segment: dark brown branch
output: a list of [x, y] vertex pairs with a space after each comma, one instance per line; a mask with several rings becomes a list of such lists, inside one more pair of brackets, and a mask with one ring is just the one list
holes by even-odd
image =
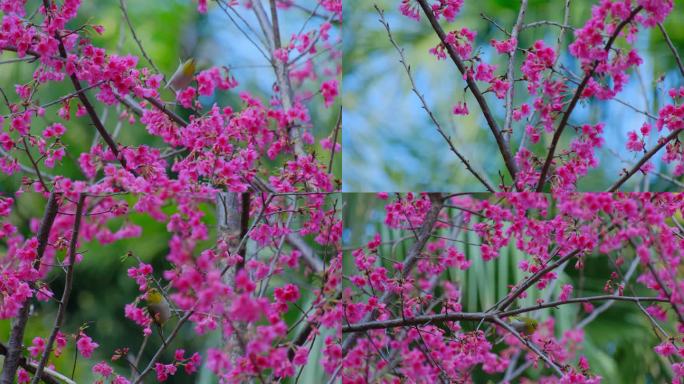
[[[251, 193], [249, 192], [244, 192], [241, 196], [241, 208], [240, 215], [241, 213], [240, 226], [240, 239], [245, 238], [247, 235], [249, 228], [250, 207]], [[246, 255], [247, 248], [246, 246], [246, 242], [242, 242], [240, 247], [237, 253], [243, 258], [238, 268], [243, 268]]]
[[584, 297], [576, 298], [572, 298], [561, 301], [556, 301], [512, 310], [504, 311], [499, 314], [500, 317], [505, 317], [518, 315], [524, 313], [532, 312], [540, 309], [553, 308], [563, 305], [582, 303], [600, 301], [614, 301], [635, 302], [635, 303], [642, 302], [668, 302], [669, 299], [657, 297], [648, 297], [605, 295], [601, 295], [597, 296]]
[[[127, 169], [126, 161], [124, 157], [120, 155], [118, 147], [111, 136], [107, 131], [102, 122], [99, 118], [93, 106], [84, 92], [80, 82], [75, 73], [70, 75], [71, 82], [78, 93], [77, 96], [85, 108], [96, 129], [107, 145], [124, 169]], [[60, 38], [60, 54], [66, 58], [66, 52]]]
[[398, 318], [387, 320], [366, 322], [342, 326], [342, 333], [361, 332], [376, 329], [383, 329], [410, 326], [423, 326], [431, 324], [454, 321], [472, 321], [477, 322], [482, 321], [493, 322], [495, 317], [504, 318], [547, 308], [553, 308], [564, 305], [600, 301], [650, 302], [668, 302], [668, 299], [656, 297], [631, 297], [608, 295], [597, 296], [578, 298], [572, 298], [567, 300], [551, 302], [533, 306], [507, 311], [487, 313], [483, 312], [458, 312], [418, 316], [410, 318]]
[[579, 254], [579, 250], [575, 250], [557, 260], [557, 261], [548, 265], [544, 268], [534, 274], [527, 279], [496, 306], [497, 309], [503, 311], [509, 306], [524, 292], [549, 272], [553, 270], [572, 258]]
[[675, 130], [667, 136], [660, 140], [658, 144], [650, 150], [629, 170], [627, 170], [625, 174], [610, 187], [608, 188], [607, 192], [615, 192], [627, 181], [637, 172], [656, 154], [665, 146], [671, 141], [677, 138], [682, 131], [680, 130]]
[[[99, 118], [93, 106], [84, 92], [84, 90], [75, 72], [69, 76], [79, 99], [85, 108], [96, 129], [124, 169], [127, 169], [126, 160], [121, 156], [117, 145], [111, 136], [107, 131], [102, 122]], [[65, 48], [61, 37], [57, 31], [55, 37], [59, 44], [59, 51], [60, 55], [63, 59], [67, 59], [67, 52]], [[51, 19], [51, 9], [49, 0], [43, 0], [43, 4], [48, 19]]]
[[328, 173], [332, 173], [332, 169], [336, 150], [338, 135], [342, 125], [342, 106], [340, 106], [339, 111], [337, 122], [335, 126], [333, 135], [332, 140], [332, 145], [331, 154], [328, 167]]
[[526, 338], [522, 337], [511, 325], [503, 321], [496, 316], [493, 320], [496, 324], [500, 326], [510, 333], [514, 335], [516, 338], [530, 349], [549, 365], [550, 367], [554, 369], [559, 376], [563, 376], [563, 373], [559, 366], [545, 353], [542, 351], [535, 345]]
[[[562, 117], [558, 127], [554, 133], [550, 147], [537, 184], [536, 192], [542, 192], [551, 164], [553, 160], [558, 143], [563, 132], [569, 121], [570, 116], [579, 101], [584, 90], [599, 64], [600, 60], [595, 60], [592, 65], [589, 72], [585, 76], [575, 92], [565, 112]], [[624, 20], [617, 26], [605, 47], [605, 51], [609, 52], [613, 44], [624, 27], [631, 22], [638, 13], [643, 9], [642, 6], [637, 6], [630, 14], [628, 18]]]
[[[516, 177], [517, 169], [512, 155], [487, 103], [472, 77], [468, 75], [466, 79], [467, 84], [479, 105], [491, 131], [494, 136], [509, 173], [514, 182]], [[466, 69], [465, 65], [459, 57], [455, 50], [446, 40], [447, 37], [444, 31], [437, 21], [427, 0], [417, 0], [432, 27], [440, 39], [445, 48], [461, 74], [466, 74]]]
[[153, 98], [149, 97], [145, 99], [154, 106], [163, 112], [172, 120], [180, 126], [184, 127], [188, 125], [188, 123], [178, 115], [172, 111], [167, 108], [164, 104]]
[[58, 199], [61, 195], [60, 193], [52, 191], [49, 196], [43, 217], [39, 229], [38, 236], [37, 257], [33, 264], [33, 269], [38, 269], [42, 260], [43, 255], [48, 244], [49, 236], [52, 226], [57, 214], [59, 204]]
[[[444, 201], [442, 195], [432, 193], [430, 197], [432, 205], [416, 235], [416, 240], [408, 251], [407, 256], [403, 263], [401, 274], [401, 278], [404, 279], [408, 276], [417, 262], [424, 247], [430, 237], [435, 226], [438, 220], [439, 215], [443, 207]], [[348, 351], [355, 345], [359, 335], [355, 333], [346, 338], [342, 345], [342, 355], [345, 356]], [[380, 299], [381, 304], [388, 304], [395, 298], [396, 294], [388, 290]], [[368, 314], [364, 317], [363, 322], [369, 322], [376, 316], [375, 312]]]
[[[19, 361], [19, 366], [27, 371], [32, 374], [35, 374], [36, 370], [34, 366], [30, 365], [25, 357], [21, 357]], [[60, 382], [52, 377], [47, 372], [43, 372], [41, 376], [42, 381], [48, 384], [60, 384]], [[0, 355], [7, 356], [8, 352], [8, 348], [2, 343], [0, 343]]]
[[678, 67], [683, 77], [684, 75], [684, 65], [680, 56], [678, 52], [670, 38], [662, 23], [658, 23], [658, 26], [668, 46], [672, 52], [678, 65]]
[[48, 361], [54, 343], [63, 323], [65, 314], [72, 288], [74, 275], [73, 273], [80, 229], [83, 213], [83, 207], [86, 195], [81, 192], [77, 203], [73, 227], [68, 250], [68, 265], [66, 275], [66, 279], [62, 297], [59, 303], [59, 308], [55, 320], [52, 332], [47, 342], [39, 363], [36, 369], [36, 373], [31, 384], [37, 384]]

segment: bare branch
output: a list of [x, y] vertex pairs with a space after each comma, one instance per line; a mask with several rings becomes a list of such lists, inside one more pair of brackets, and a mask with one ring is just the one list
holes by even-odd
[[554, 308], [563, 305], [600, 301], [651, 302], [668, 302], [669, 300], [665, 298], [653, 297], [632, 297], [612, 295], [595, 296], [578, 298], [572, 298], [562, 301], [556, 301], [528, 307], [513, 310], [488, 313], [482, 312], [457, 312], [418, 316], [410, 318], [400, 318], [378, 321], [363, 322], [342, 326], [342, 333], [362, 332], [375, 329], [383, 329], [410, 326], [424, 326], [430, 324], [436, 324], [444, 322], [461, 321], [481, 321], [494, 322], [494, 318], [498, 317], [503, 318], [540, 310], [547, 308]]
[[676, 139], [681, 132], [681, 130], [675, 130], [665, 137], [660, 140], [658, 144], [646, 153], [631, 169], [626, 171], [625, 174], [610, 187], [606, 190], [609, 192], [615, 192], [628, 180], [637, 172], [641, 169], [643, 165], [647, 163], [650, 159], [672, 140]]
[[683, 77], [684, 75], [684, 65], [681, 58], [678, 53], [677, 49], [674, 47], [673, 43], [670, 38], [662, 23], [658, 23], [658, 26], [661, 32], [665, 39], [668, 46], [672, 52], [678, 65], [678, 67]]
[[342, 125], [342, 106], [340, 106], [339, 111], [337, 122], [335, 126], [333, 135], [332, 140], [332, 145], [330, 158], [328, 166], [328, 173], [332, 173], [332, 168], [334, 161], [335, 153], [337, 144], [338, 136], [340, 130]]
[[432, 112], [423, 96], [418, 90], [410, 70], [410, 66], [406, 61], [402, 48], [400, 48], [392, 36], [389, 24], [384, 17], [384, 13], [376, 4], [375, 8], [380, 17], [380, 22], [385, 27], [390, 41], [400, 56], [400, 62], [404, 68], [410, 81], [413, 92], [417, 96], [421, 103], [423, 108], [426, 112], [435, 126], [438, 132], [447, 143], [452, 151], [465, 166], [468, 171], [475, 176], [477, 180], [481, 182], [489, 192], [495, 192], [495, 190], [486, 179], [473, 169], [470, 163], [459, 151], [454, 145], [451, 139], [446, 133]]
[[506, 78], [510, 85], [506, 93], [505, 100], [505, 109], [504, 136], [508, 142], [509, 139], [512, 132], [511, 126], [512, 122], [513, 103], [515, 83], [514, 82], [514, 70], [515, 54], [517, 50], [517, 39], [523, 23], [527, 7], [528, 0], [521, 0], [521, 4], [517, 20], [512, 30], [510, 39], [516, 39], [515, 47], [509, 54], [509, 58]]

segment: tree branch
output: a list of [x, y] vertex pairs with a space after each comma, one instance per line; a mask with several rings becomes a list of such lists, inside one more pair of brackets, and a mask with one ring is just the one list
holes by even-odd
[[[473, 94], [479, 105], [491, 131], [494, 136], [511, 178], [515, 181], [517, 170], [512, 154], [508, 147], [487, 103], [474, 80], [471, 76], [467, 75], [466, 80], [468, 86]], [[452, 46], [446, 40], [447, 36], [435, 17], [427, 0], [417, 0], [432, 27], [440, 39], [445, 48], [461, 74], [466, 74], [466, 67]]]
[[494, 317], [493, 322], [502, 327], [517, 338], [530, 349], [547, 363], [550, 367], [554, 369], [559, 376], [563, 376], [563, 373], [558, 365], [545, 353], [538, 348], [535, 344], [530, 342], [528, 339], [524, 338], [509, 324], [503, 321], [499, 317]]
[[678, 67], [683, 77], [684, 75], [684, 65], [680, 56], [678, 53], [677, 49], [674, 47], [673, 43], [670, 38], [662, 23], [658, 23], [658, 26], [668, 46], [672, 52], [678, 65]]
[[[74, 383], [74, 382], [60, 374], [52, 370], [45, 369], [42, 374], [41, 380], [48, 384], [59, 384], [59, 381], [55, 377], [61, 380], [70, 384]], [[35, 374], [36, 368], [34, 363], [29, 363], [25, 357], [21, 357], [19, 361], [19, 366], [27, 371], [32, 374]], [[8, 356], [8, 348], [4, 344], [0, 342], [0, 355]]]
[[341, 333], [363, 332], [376, 329], [384, 329], [409, 326], [422, 326], [439, 323], [455, 321], [470, 321], [477, 322], [482, 321], [493, 322], [496, 317], [504, 318], [547, 308], [554, 308], [559, 306], [580, 303], [600, 301], [651, 302], [668, 302], [669, 300], [665, 298], [653, 297], [631, 297], [608, 295], [597, 296], [578, 298], [573, 298], [562, 301], [556, 301], [528, 307], [513, 310], [488, 313], [482, 312], [457, 312], [417, 316], [410, 318], [396, 318], [387, 320], [356, 323], [342, 326]]
[[[432, 205], [430, 209], [427, 213], [423, 222], [417, 233], [416, 240], [409, 249], [407, 256], [403, 263], [401, 274], [402, 279], [406, 278], [413, 268], [418, 260], [421, 253], [432, 232], [435, 225], [437, 223], [439, 214], [443, 207], [444, 201], [441, 194], [433, 194], [429, 195]], [[353, 347], [359, 335], [355, 333], [346, 338], [342, 345], [342, 355], [345, 356], [349, 350]], [[396, 294], [388, 290], [380, 299], [380, 303], [387, 304], [393, 300]], [[373, 312], [368, 314], [364, 317], [363, 322], [367, 322], [372, 320], [377, 315]]]
[[[512, 106], [513, 102], [515, 85], [514, 78], [514, 72], [515, 54], [517, 50], [517, 42], [518, 36], [523, 24], [528, 3], [528, 0], [521, 0], [521, 4], [517, 20], [512, 30], [510, 38], [517, 40], [513, 51], [509, 55], [508, 65], [506, 78], [510, 85], [506, 93], [505, 102], [505, 108], [504, 137], [505, 139], [507, 134], [509, 138], [512, 133], [512, 114], [513, 110]], [[508, 143], [508, 138], [506, 140]]]
[[69, 300], [73, 283], [73, 272], [75, 261], [84, 203], [86, 195], [80, 192], [76, 208], [74, 222], [68, 252], [68, 257], [69, 263], [67, 268], [66, 279], [62, 297], [59, 303], [59, 308], [55, 320], [52, 332], [47, 342], [33, 379], [31, 384], [37, 384], [39, 380], [42, 376], [43, 370], [46, 365], [54, 343], [63, 323], [67, 305]]
[[[570, 116], [577, 104], [583, 91], [594, 74], [600, 62], [599, 60], [595, 60], [592, 65], [589, 72], [585, 76], [575, 92], [565, 112], [562, 117], [558, 127], [555, 132], [544, 164], [541, 171], [539, 180], [537, 185], [536, 192], [542, 192], [551, 164], [553, 160], [558, 143], [563, 132], [569, 121]], [[634, 19], [634, 17], [644, 8], [638, 5], [630, 14], [630, 15], [617, 26], [605, 47], [605, 51], [609, 52], [612, 46], [622, 29]]]
[[[28, 319], [30, 303], [30, 297], [24, 303], [12, 327], [2, 373], [0, 377], [0, 384], [12, 384], [21, 359], [23, 335]], [[38, 236], [37, 254], [36, 259], [33, 263], [33, 268], [38, 269], [48, 243], [49, 234], [57, 214], [59, 204], [57, 200], [58, 194], [53, 190], [50, 194], [39, 229]]]
[[480, 181], [489, 192], [495, 192], [495, 190], [486, 179], [473, 169], [470, 163], [460, 152], [454, 145], [450, 137], [446, 133], [428, 106], [424, 97], [419, 91], [411, 73], [410, 65], [406, 61], [402, 48], [399, 47], [392, 35], [389, 24], [384, 17], [384, 12], [376, 5], [374, 6], [380, 17], [379, 21], [385, 28], [391, 43], [400, 56], [400, 63], [402, 64], [411, 84], [412, 90], [422, 104], [422, 108], [424, 109], [435, 126], [438, 132], [447, 143], [450, 149], [459, 159], [470, 173], [479, 181]]
[[659, 141], [659, 143], [650, 150], [629, 170], [618, 180], [606, 190], [609, 192], [615, 192], [627, 181], [637, 172], [656, 154], [665, 146], [671, 141], [677, 138], [682, 131], [683, 130], [675, 130], [665, 137]]

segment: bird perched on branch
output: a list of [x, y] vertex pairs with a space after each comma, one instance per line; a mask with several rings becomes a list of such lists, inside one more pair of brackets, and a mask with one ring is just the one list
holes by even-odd
[[194, 79], [194, 75], [197, 69], [197, 61], [193, 56], [184, 62], [179, 64], [178, 68], [169, 80], [166, 87], [174, 91], [178, 91], [183, 89], [189, 86]]
[[163, 326], [168, 320], [171, 314], [170, 307], [168, 302], [158, 289], [154, 288], [151, 288], [147, 291], [146, 298], [148, 312], [155, 324], [157, 325], [162, 342], [165, 344], [165, 339], [163, 333]]
[[538, 324], [538, 320], [525, 316], [513, 316], [509, 318], [511, 321], [510, 323], [515, 330], [520, 333], [524, 335], [530, 336], [537, 330]]

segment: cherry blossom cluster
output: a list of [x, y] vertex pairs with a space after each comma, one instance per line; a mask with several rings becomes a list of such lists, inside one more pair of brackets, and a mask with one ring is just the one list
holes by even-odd
[[[583, 100], [612, 100], [626, 87], [631, 73], [637, 71], [643, 60], [634, 45], [638, 35], [651, 29], [660, 30], [669, 43], [669, 37], [661, 24], [673, 10], [673, 0], [596, 0], [592, 6], [588, 19], [574, 31], [573, 39], [567, 47], [568, 55], [563, 54], [563, 35], [571, 26], [560, 25], [560, 37], [552, 41], [538, 40], [528, 47], [519, 47], [520, 35], [525, 33], [525, 1], [510, 32], [494, 22], [505, 35], [504, 39], [491, 39], [490, 44], [494, 49], [493, 58], [485, 63], [485, 47], [477, 47], [477, 31], [459, 25], [458, 15], [465, 7], [478, 5], [459, 1], [404, 0], [398, 8], [402, 14], [416, 21], [426, 16], [439, 39], [437, 45], [429, 50], [438, 60], [453, 60], [479, 107], [475, 109], [464, 101], [457, 102], [452, 110], [455, 115], [482, 113], [496, 141], [510, 175], [510, 180], [501, 180], [500, 190], [561, 191], [575, 190], [578, 182], [590, 169], [598, 167], [597, 152], [604, 147], [602, 131], [588, 134], [587, 128], [605, 127], [612, 130], [608, 121], [580, 122], [581, 128], [575, 128], [576, 136], [565, 150], [558, 149], [563, 133], [573, 126], [572, 112]], [[674, 89], [669, 92], [674, 100], [673, 104], [660, 105], [657, 113], [642, 112], [645, 124], [641, 134], [631, 130], [625, 139], [627, 151], [638, 153], [637, 162], [623, 172], [610, 189], [616, 190], [635, 174], [645, 174], [653, 169], [652, 157], [661, 152], [664, 163], [672, 163], [673, 175], [679, 176], [684, 173], [684, 158], [677, 134], [684, 126], [680, 105], [680, 90]], [[649, 148], [645, 139], [651, 132], [649, 118], [657, 114], [658, 141]], [[497, 122], [493, 105], [498, 102], [506, 108], [503, 124]], [[514, 81], [519, 81], [526, 86], [527, 94], [515, 93], [511, 86]], [[516, 66], [516, 54], [521, 55], [522, 65]], [[500, 58], [508, 65], [500, 66], [494, 63]], [[669, 134], [661, 134], [662, 127], [669, 128]], [[483, 97], [491, 91], [495, 99]], [[573, 62], [565, 62], [571, 55]]]
[[[551, 195], [522, 192], [485, 195], [399, 194], [385, 203], [385, 226], [392, 230], [370, 234], [369, 242], [348, 250], [349, 268], [344, 270], [343, 301], [344, 314], [340, 344], [345, 357], [338, 369], [343, 381], [351, 383], [450, 382], [471, 382], [475, 371], [483, 371], [489, 378], [506, 382], [529, 382], [516, 376], [534, 371], [535, 382], [554, 383], [601, 383], [601, 377], [594, 374], [583, 352], [585, 336], [583, 328], [586, 324], [564, 329], [556, 321], [553, 310], [543, 317], [536, 313], [542, 309], [570, 305], [578, 306], [578, 318], [588, 317], [596, 310], [595, 303], [613, 300], [628, 301], [639, 314], [638, 299], [643, 307], [642, 316], [659, 329], [660, 344], [649, 346], [659, 355], [670, 358], [674, 384], [683, 379], [684, 279], [681, 274], [682, 247], [684, 242], [678, 217], [684, 207], [682, 194], [558, 193]], [[509, 284], [509, 292], [490, 308], [467, 312], [463, 303], [471, 286], [467, 280], [479, 277], [456, 271], [468, 271], [474, 263], [492, 263], [500, 257], [509, 257], [511, 247], [523, 255], [516, 267], [521, 278]], [[611, 272], [605, 276], [604, 296], [582, 295], [582, 283], [575, 279], [562, 284], [559, 279], [564, 270], [583, 270], [588, 262], [609, 265]], [[515, 314], [535, 318], [539, 325], [527, 333], [508, 326]], [[525, 300], [532, 290], [538, 298], [529, 308]], [[634, 298], [636, 288], [649, 290], [650, 295]], [[389, 200], [388, 194], [379, 194], [378, 199]], [[533, 368], [517, 371], [523, 363]]]
[[[156, 270], [143, 260], [147, 255], [127, 254], [128, 275], [140, 290], [120, 312], [140, 327], [140, 341], [152, 335], [153, 320], [144, 304], [148, 289], [158, 288], [174, 311], [165, 331], [188, 324], [197, 335], [217, 331], [226, 343], [202, 355], [177, 349], [173, 361], [159, 361], [160, 352], [130, 378], [128, 366], [99, 362], [91, 369], [100, 382], [140, 383], [149, 372], [161, 383], [181, 370], [192, 375], [203, 363], [225, 383], [238, 383], [255, 379], [292, 377], [307, 363], [330, 365], [339, 359], [332, 345], [338, 310], [334, 303], [339, 287], [341, 221], [336, 194], [339, 184], [328, 160], [340, 152], [337, 127], [315, 127], [310, 112], [335, 114], [341, 68], [339, 32], [334, 25], [341, 20], [341, 0], [320, 0], [315, 12], [324, 21], [309, 24], [309, 15], [288, 2], [279, 3], [277, 12], [293, 13], [307, 28], [268, 45], [275, 67], [273, 93], [265, 100], [246, 91], [239, 93], [240, 103], [234, 106], [204, 105], [198, 97], [233, 91], [239, 82], [226, 67], [212, 67], [195, 74], [192, 84], [174, 93], [164, 88], [167, 79], [137, 56], [117, 54], [94, 45], [88, 34], [103, 34], [103, 26], [75, 22], [82, 0], [44, 1], [40, 7], [21, 0], [1, 0], [0, 57], [15, 56], [34, 71], [31, 79], [18, 79], [13, 94], [5, 96], [7, 110], [0, 117], [0, 168], [5, 176], [21, 175], [21, 184], [0, 198], [0, 240], [4, 251], [0, 259], [0, 320], [25, 318], [34, 298], [40, 301], [60, 300], [61, 292], [53, 292], [48, 279], [87, 257], [119, 257], [115, 255], [80, 253], [79, 246], [91, 240], [102, 246], [124, 239], [145, 238], [144, 229], [130, 221], [130, 213], [143, 214], [165, 224], [169, 237], [164, 269]], [[70, 343], [85, 358], [102, 357], [114, 351], [101, 351], [84, 328], [36, 337], [28, 349], [30, 362], [47, 369]], [[243, 222], [222, 235], [207, 214], [206, 205], [217, 205], [225, 195], [242, 196], [242, 204], [226, 207]], [[164, 143], [158, 146], [121, 142], [99, 111], [121, 110], [114, 123], [147, 131], [149, 142]], [[12, 212], [26, 194], [46, 200], [44, 215], [29, 220], [30, 232], [21, 231]], [[281, 277], [294, 274], [312, 281], [298, 334], [284, 321], [286, 312], [301, 309], [304, 293]], [[80, 153], [69, 136], [71, 121], [86, 121], [96, 139], [89, 149]], [[38, 94], [62, 81], [71, 88], [61, 99], [45, 104], [38, 103]], [[239, 12], [258, 13], [255, 3], [230, 1], [224, 3]], [[67, 155], [77, 163], [82, 175], [63, 174], [61, 165]], [[121, 346], [110, 359], [124, 364], [129, 346]], [[311, 345], [321, 339], [324, 357], [309, 357]], [[174, 113], [174, 101], [191, 112], [187, 119]], [[21, 383], [32, 379], [24, 366], [16, 371]], [[173, 343], [175, 332], [159, 347], [161, 352]], [[198, 12], [209, 12], [207, 1], [198, 1]], [[328, 136], [317, 140], [314, 132]], [[21, 348], [7, 353], [22, 354]]]

